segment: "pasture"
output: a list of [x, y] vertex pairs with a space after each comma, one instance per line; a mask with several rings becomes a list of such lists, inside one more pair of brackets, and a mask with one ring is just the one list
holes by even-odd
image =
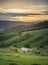
[[48, 56], [35, 55], [22, 54], [12, 53], [4, 52], [0, 52], [0, 65], [48, 65]]
[[[43, 55], [39, 54], [40, 55], [34, 54], [23, 54], [14, 52], [10, 52], [9, 49], [10, 46], [15, 46], [20, 49], [20, 48], [26, 46], [24, 47], [36, 48], [40, 47], [40, 46], [44, 48], [39, 50], [39, 51], [43, 53], [47, 53], [48, 55], [48, 29], [42, 29], [40, 30], [31, 31], [23, 32], [19, 34], [16, 32], [12, 32], [0, 34], [0, 65], [48, 65], [48, 56], [47, 55]], [[34, 51], [34, 50], [33, 49], [33, 51]], [[36, 50], [35, 49], [35, 51], [36, 51]]]

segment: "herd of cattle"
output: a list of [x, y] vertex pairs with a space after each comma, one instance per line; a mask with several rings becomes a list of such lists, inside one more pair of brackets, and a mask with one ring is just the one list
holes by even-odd
[[22, 53], [28, 53], [32, 54], [34, 52], [38, 54], [40, 54], [40, 50], [39, 52], [35, 47], [34, 49], [30, 48], [21, 47], [20, 49], [12, 46], [11, 45], [10, 50], [11, 52]]

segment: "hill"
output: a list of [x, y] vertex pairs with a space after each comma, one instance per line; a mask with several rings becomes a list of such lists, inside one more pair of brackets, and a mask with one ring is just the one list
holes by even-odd
[[39, 30], [30, 31], [22, 32], [14, 32], [4, 33], [0, 33], [0, 47], [7, 47], [13, 45], [18, 46], [16, 47], [21, 47], [25, 46], [30, 47], [36, 47], [43, 46], [48, 47], [48, 29], [43, 29]]
[[[7, 28], [4, 30], [0, 32], [11, 32], [20, 31], [24, 32], [22, 31], [29, 31], [42, 29], [48, 29], [48, 21], [46, 20], [44, 21], [34, 23], [36, 22], [32, 23], [34, 22], [15, 22], [13, 23], [12, 21], [11, 27], [9, 24], [8, 28]], [[9, 21], [9, 23], [10, 23], [10, 22]]]
[[0, 32], [8, 32], [21, 31], [30, 31], [40, 29], [44, 29], [48, 28], [48, 20], [44, 20], [46, 21], [33, 22], [27, 22], [15, 21], [0, 21]]
[[23, 25], [27, 26], [33, 24], [35, 22], [27, 22], [15, 21], [10, 21], [4, 20], [0, 20], [0, 30], [3, 29], [8, 29], [9, 27], [9, 29], [14, 27]]

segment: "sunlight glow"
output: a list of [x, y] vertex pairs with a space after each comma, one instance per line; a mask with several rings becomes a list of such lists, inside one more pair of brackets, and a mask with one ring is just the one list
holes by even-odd
[[33, 10], [25, 9], [13, 8], [15, 9], [7, 9], [7, 12], [14, 13], [31, 13], [32, 11], [32, 13], [36, 11]]
[[17, 9], [8, 9], [7, 11], [11, 13], [22, 13], [24, 11], [21, 9], [15, 8]]

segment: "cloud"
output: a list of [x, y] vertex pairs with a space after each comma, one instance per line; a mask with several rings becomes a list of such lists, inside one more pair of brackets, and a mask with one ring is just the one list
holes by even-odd
[[48, 11], [45, 10], [43, 11], [40, 12], [48, 15]]
[[10, 16], [8, 15], [5, 14], [7, 13], [0, 13], [0, 20], [9, 20], [10, 18]]
[[[18, 21], [27, 22], [31, 21], [30, 22], [34, 21], [38, 21], [43, 19], [44, 20], [48, 20], [48, 15], [32, 15], [28, 13], [29, 14], [24, 13], [26, 14], [17, 14], [13, 13], [15, 14], [11, 13], [0, 13], [0, 20], [5, 20], [14, 21]], [[42, 13], [46, 12], [44, 11], [45, 12], [40, 12]]]
[[28, 6], [33, 6], [36, 5], [34, 6], [43, 5], [47, 7], [48, 3], [48, 0], [0, 0], [0, 6], [2, 6], [4, 8], [26, 8]]
[[0, 13], [6, 13], [8, 11], [5, 9], [0, 7]]
[[35, 15], [37, 16], [34, 15], [32, 16], [21, 16], [11, 17], [10, 20], [17, 21], [28, 22], [37, 21], [44, 20], [48, 20], [48, 19], [47, 15]]

